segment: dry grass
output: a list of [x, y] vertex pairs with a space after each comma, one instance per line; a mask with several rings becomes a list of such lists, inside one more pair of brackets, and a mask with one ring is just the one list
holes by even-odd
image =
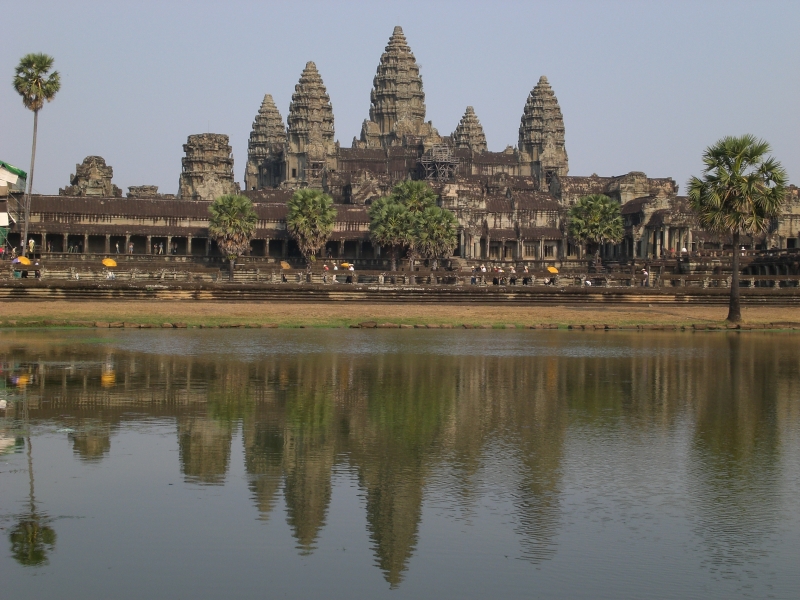
[[[727, 307], [667, 305], [613, 307], [593, 305], [553, 307], [533, 306], [495, 306], [484, 304], [370, 304], [357, 302], [296, 303], [292, 304], [247, 302], [227, 303], [195, 301], [191, 302], [105, 301], [3, 302], [0, 306], [0, 320], [5, 324], [14, 319], [19, 323], [48, 320], [63, 321], [93, 321], [147, 323], [153, 324], [182, 322], [190, 325], [251, 324], [277, 323], [281, 326], [336, 327], [367, 321], [415, 324], [490, 324], [496, 326], [511, 324], [521, 326], [533, 324], [606, 324], [613, 325], [640, 324], [668, 324], [719, 323], [725, 319]], [[751, 323], [788, 322], [799, 320], [797, 308], [776, 308], [752, 307], [743, 309], [744, 321]]]

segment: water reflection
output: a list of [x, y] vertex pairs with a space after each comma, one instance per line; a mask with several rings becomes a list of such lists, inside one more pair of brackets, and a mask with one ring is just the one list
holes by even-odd
[[[70, 428], [74, 453], [84, 461], [101, 461], [111, 453], [113, 435], [127, 424], [152, 417], [175, 419], [181, 472], [192, 485], [222, 485], [230, 471], [233, 439], [241, 431], [247, 484], [259, 519], [270, 520], [282, 494], [287, 521], [300, 554], [314, 553], [326, 523], [337, 466], [355, 473], [365, 499], [366, 525], [376, 564], [391, 587], [400, 585], [417, 546], [426, 493], [444, 494], [467, 516], [486, 492], [508, 500], [513, 509], [511, 517], [523, 559], [537, 564], [555, 557], [563, 521], [565, 453], [570, 436], [665, 435], [691, 420], [688, 478], [698, 540], [704, 546], [708, 569], [726, 571], [758, 558], [764, 543], [779, 527], [777, 497], [782, 429], [797, 424], [798, 358], [796, 337], [720, 335], [696, 336], [686, 334], [573, 336], [544, 332], [514, 338], [518, 350], [498, 355], [435, 353], [421, 336], [395, 352], [348, 354], [324, 345], [315, 352], [249, 353], [247, 361], [234, 355], [187, 355], [124, 350], [118, 342], [80, 344], [29, 337], [6, 347], [1, 356], [8, 381], [26, 394], [32, 419]], [[10, 533], [15, 556], [34, 565], [43, 563], [56, 535], [35, 511], [31, 468], [31, 511]], [[452, 338], [453, 343], [482, 343], [477, 335]]]

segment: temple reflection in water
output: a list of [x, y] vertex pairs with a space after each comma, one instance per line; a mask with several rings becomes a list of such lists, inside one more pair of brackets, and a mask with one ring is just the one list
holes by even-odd
[[[121, 350], [109, 344], [76, 345], [29, 333], [8, 341], [1, 357], [9, 388], [27, 403], [29, 419], [69, 428], [74, 455], [81, 461], [101, 461], [113, 451], [111, 440], [119, 430], [139, 420], [175, 420], [180, 469], [186, 482], [200, 486], [224, 484], [229, 472], [234, 439], [242, 440], [247, 482], [259, 520], [273, 519], [282, 496], [288, 524], [300, 553], [313, 553], [326, 522], [337, 468], [354, 474], [364, 496], [366, 526], [378, 568], [392, 587], [399, 584], [416, 549], [425, 499], [444, 490], [452, 505], [468, 516], [486, 490], [508, 501], [523, 558], [534, 563], [552, 558], [563, 515], [565, 446], [572, 428], [584, 430], [591, 448], [592, 430], [606, 434], [624, 426], [627, 435], [675, 428], [679, 421], [691, 421], [688, 492], [694, 498], [698, 538], [718, 561], [745, 561], [748, 549], [779, 526], [770, 520], [771, 486], [777, 486], [781, 432], [798, 420], [798, 355], [768, 335], [709, 335], [687, 347], [684, 334], [626, 335], [620, 345], [640, 352], [608, 352], [623, 335], [604, 334], [608, 343], [597, 351], [570, 356], [546, 351], [563, 344], [563, 332], [536, 332], [539, 354], [519, 356], [317, 352], [278, 354], [245, 360], [220, 356], [185, 356]], [[10, 405], [8, 417], [21, 419], [21, 401]], [[723, 537], [718, 536], [720, 505], [728, 524]]]

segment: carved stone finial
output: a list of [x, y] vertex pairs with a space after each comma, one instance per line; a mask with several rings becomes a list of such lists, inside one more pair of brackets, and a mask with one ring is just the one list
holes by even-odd
[[472, 106], [468, 106], [465, 113], [451, 137], [456, 148], [467, 148], [478, 153], [487, 151], [487, 143], [483, 128], [476, 115]]
[[112, 183], [113, 171], [112, 167], [107, 165], [104, 159], [99, 156], [87, 156], [80, 165], [76, 165], [76, 173], [70, 176], [70, 185], [59, 190], [59, 195], [71, 196], [122, 197], [122, 190]]
[[335, 166], [336, 152], [333, 110], [329, 96], [314, 62], [308, 61], [296, 86], [289, 109], [286, 156], [286, 178], [290, 185], [295, 182], [305, 183], [318, 188], [327, 166]]
[[266, 94], [253, 124], [248, 145], [248, 161], [245, 174], [245, 185], [247, 190], [253, 190], [276, 186], [280, 180], [280, 162], [286, 140], [286, 127], [271, 95]]
[[238, 193], [238, 185], [234, 182], [233, 167], [233, 160], [228, 135], [206, 133], [188, 136], [187, 143], [183, 145], [185, 156], [182, 160], [182, 171], [179, 181], [179, 198], [212, 201], [222, 195]]
[[417, 63], [400, 26], [396, 26], [381, 57], [373, 83], [371, 97], [370, 118], [362, 126], [361, 147], [385, 147], [403, 144], [403, 136], [427, 137], [433, 134], [438, 139], [438, 135], [430, 124], [425, 122], [426, 109], [422, 81]]
[[519, 130], [519, 148], [524, 160], [531, 162], [533, 175], [540, 179], [540, 189], [546, 190], [553, 175], [561, 177], [568, 175], [568, 159], [565, 147], [565, 132], [563, 116], [556, 97], [546, 77], [541, 75], [538, 83], [530, 93], [525, 106]]

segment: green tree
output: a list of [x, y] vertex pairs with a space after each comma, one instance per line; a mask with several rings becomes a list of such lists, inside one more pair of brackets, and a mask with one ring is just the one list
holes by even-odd
[[389, 247], [391, 254], [391, 270], [396, 271], [398, 258], [402, 249], [408, 245], [413, 228], [413, 219], [406, 206], [391, 197], [380, 198], [371, 205], [368, 212], [370, 220], [370, 233], [373, 243], [380, 246]]
[[22, 98], [24, 106], [34, 112], [34, 118], [32, 151], [27, 193], [24, 202], [24, 220], [22, 242], [23, 248], [27, 249], [28, 226], [30, 215], [30, 199], [33, 187], [38, 121], [38, 113], [43, 108], [45, 101], [49, 102], [53, 100], [56, 94], [60, 89], [60, 76], [58, 71], [51, 71], [54, 61], [53, 57], [40, 53], [33, 53], [24, 56], [16, 68], [13, 83], [14, 88]]
[[741, 321], [739, 278], [740, 262], [739, 248], [742, 235], [755, 235], [767, 232], [772, 222], [780, 213], [785, 199], [788, 176], [779, 161], [766, 156], [771, 150], [767, 142], [747, 134], [741, 137], [729, 136], [721, 139], [703, 153], [704, 168], [702, 178], [692, 177], [688, 185], [689, 199], [701, 226], [708, 231], [732, 237], [733, 249], [731, 289], [727, 321], [736, 322]]
[[448, 258], [453, 251], [457, 243], [457, 221], [452, 212], [437, 206], [429, 206], [416, 215], [413, 239], [417, 248], [422, 257], [432, 260], [432, 269], [437, 269], [439, 258]]
[[234, 267], [236, 259], [248, 250], [250, 241], [256, 229], [258, 218], [251, 201], [242, 195], [223, 195], [216, 199], [209, 207], [210, 217], [208, 229], [210, 237], [216, 241], [221, 252], [229, 261], [229, 270], [230, 280], [233, 281], [234, 273]]
[[330, 237], [333, 231], [337, 213], [330, 196], [318, 190], [301, 189], [295, 192], [288, 202], [288, 212], [286, 220], [288, 231], [297, 243], [309, 269], [315, 260], [315, 256], [324, 246]]
[[599, 194], [593, 194], [581, 198], [568, 210], [568, 232], [571, 237], [587, 245], [587, 250], [592, 246], [595, 250], [595, 264], [599, 266], [601, 246], [606, 243], [616, 243], [622, 240], [624, 229], [619, 204], [607, 196]]
[[405, 206], [410, 214], [411, 220], [407, 244], [407, 253], [412, 273], [416, 260], [422, 255], [418, 244], [419, 240], [416, 235], [416, 225], [419, 215], [430, 207], [436, 206], [436, 194], [427, 182], [406, 180], [395, 185], [392, 191], [392, 199]]
[[415, 181], [407, 180], [395, 185], [392, 191], [392, 196], [396, 201], [405, 205], [411, 214], [416, 214], [420, 213], [429, 207], [436, 205], [437, 195], [427, 182], [423, 181]]

